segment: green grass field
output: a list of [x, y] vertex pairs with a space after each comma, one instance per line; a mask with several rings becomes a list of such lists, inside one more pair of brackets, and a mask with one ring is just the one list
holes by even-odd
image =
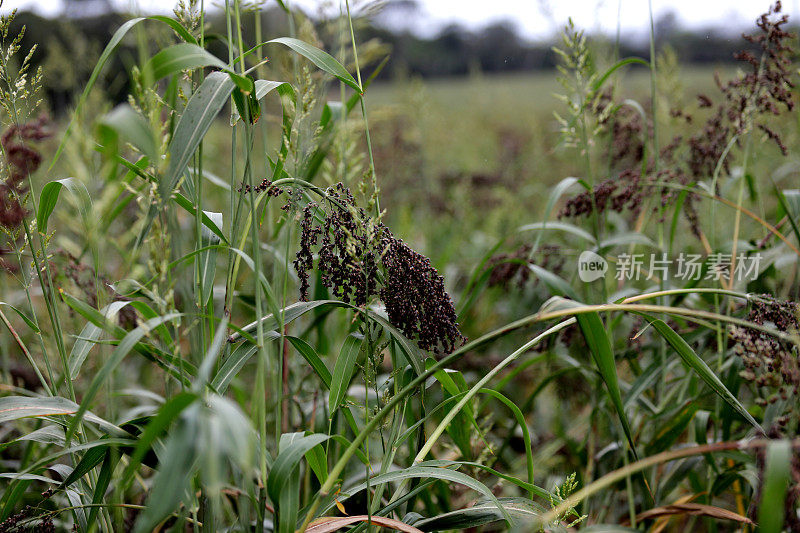
[[[568, 155], [557, 154], [559, 127], [552, 114], [563, 107], [557, 96], [563, 91], [557, 81], [555, 71], [532, 74], [481, 76], [464, 79], [398, 82], [378, 84], [370, 89], [368, 103], [379, 119], [401, 116], [411, 121], [414, 128], [419, 129], [427, 171], [434, 174], [449, 171], [476, 172], [493, 172], [499, 167], [498, 133], [507, 131], [523, 135], [526, 143], [523, 158], [526, 164], [538, 166], [539, 173], [529, 181], [551, 185], [560, 179], [571, 168], [547, 168], [552, 164], [570, 159]], [[690, 102], [697, 93], [711, 93], [716, 90], [712, 74], [718, 70], [723, 76], [731, 71], [731, 67], [699, 68], [679, 69], [672, 82], [681, 93], [670, 97]], [[630, 98], [644, 103], [649, 97], [649, 73], [636, 65], [625, 75], [615, 80], [620, 98]]]

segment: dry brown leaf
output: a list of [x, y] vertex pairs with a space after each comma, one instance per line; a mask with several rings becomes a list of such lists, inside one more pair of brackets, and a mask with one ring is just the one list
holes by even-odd
[[[666, 528], [669, 524], [671, 516], [663, 516], [657, 519], [656, 519], [649, 533], [662, 533]], [[695, 494], [688, 494], [679, 498], [675, 500], [674, 504], [681, 504], [685, 503], [690, 502], [696, 498], [700, 497], [705, 493], [697, 493]]]
[[674, 515], [683, 515], [706, 516], [719, 519], [731, 520], [752, 525], [755, 524], [748, 518], [732, 511], [717, 507], [708, 505], [693, 503], [677, 503], [651, 509], [643, 512], [636, 516], [637, 521], [642, 520]]

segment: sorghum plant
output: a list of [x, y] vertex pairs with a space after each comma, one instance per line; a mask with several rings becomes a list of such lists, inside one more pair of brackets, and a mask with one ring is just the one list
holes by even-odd
[[[394, 237], [389, 229], [369, 216], [364, 208], [357, 207], [352, 193], [340, 183], [326, 191], [327, 212], [314, 203], [308, 203], [302, 214], [300, 245], [294, 264], [300, 278], [301, 299], [308, 300], [309, 272], [313, 267], [313, 250], [319, 243], [318, 264], [322, 283], [343, 301], [359, 306], [366, 306], [371, 298], [379, 295], [385, 305], [390, 323], [410, 338], [415, 339], [422, 350], [431, 350], [441, 353], [450, 353], [466, 340], [458, 329], [456, 313], [451, 298], [444, 288], [444, 280], [432, 266], [429, 259], [411, 249], [401, 240]], [[315, 223], [316, 217], [325, 218], [322, 224]]]

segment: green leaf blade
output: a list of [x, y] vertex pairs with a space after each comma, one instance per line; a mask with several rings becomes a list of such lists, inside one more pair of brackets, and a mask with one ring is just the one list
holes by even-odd
[[344, 401], [346, 396], [348, 387], [354, 373], [358, 356], [362, 342], [362, 340], [350, 334], [345, 341], [342, 347], [334, 367], [329, 394], [329, 408], [331, 417]]
[[301, 40], [292, 38], [285, 37], [271, 40], [267, 43], [276, 43], [283, 44], [312, 62], [319, 68], [333, 75], [344, 83], [361, 94], [362, 89], [350, 73], [346, 70], [342, 64], [329, 54]]

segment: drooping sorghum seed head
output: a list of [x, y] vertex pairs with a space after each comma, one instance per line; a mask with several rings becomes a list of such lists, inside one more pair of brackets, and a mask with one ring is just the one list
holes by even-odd
[[431, 264], [428, 258], [414, 251], [399, 239], [387, 234], [382, 241], [386, 248], [382, 258], [386, 276], [380, 293], [385, 305], [390, 322], [406, 335], [416, 339], [421, 348], [439, 353], [449, 353], [465, 340], [458, 327], [457, 316], [451, 299], [444, 286], [444, 279]]
[[0, 524], [0, 533], [4, 533], [8, 532], [17, 531], [19, 523], [31, 517], [34, 513], [34, 508], [28, 505], [26, 506], [19, 512], [10, 516]]
[[605, 180], [594, 187], [593, 191], [585, 191], [569, 199], [559, 214], [559, 218], [564, 217], [570, 217], [589, 216], [596, 208], [598, 212], [604, 211], [609, 198], [613, 195], [616, 190], [617, 186], [612, 180]]
[[52, 517], [48, 516], [41, 521], [36, 527], [37, 533], [55, 533], [56, 529]]
[[0, 226], [9, 229], [16, 229], [21, 224], [28, 212], [22, 205], [18, 197], [19, 191], [18, 191], [6, 184], [0, 184]]
[[5, 151], [7, 162], [12, 171], [12, 181], [19, 181], [37, 170], [41, 163], [42, 157], [36, 150], [24, 144], [10, 143], [4, 143]]
[[[310, 285], [309, 274], [314, 265], [314, 249], [318, 248], [318, 266], [321, 282], [337, 297], [348, 303], [363, 306], [378, 295], [385, 303], [390, 322], [408, 337], [416, 340], [422, 349], [448, 353], [463, 340], [456, 322], [456, 314], [451, 300], [444, 288], [443, 280], [426, 257], [414, 251], [392, 235], [388, 228], [368, 215], [363, 208], [358, 207], [350, 191], [340, 183], [326, 191], [325, 207], [312, 203], [303, 208], [300, 225], [301, 229], [300, 246], [293, 264], [299, 275], [301, 298], [306, 301]], [[382, 282], [378, 273], [381, 266], [384, 272]]]
[[569, 199], [559, 213], [559, 217], [570, 217], [589, 216], [596, 209], [598, 213], [602, 213], [608, 208], [618, 212], [629, 209], [634, 213], [638, 213], [644, 191], [640, 183], [641, 180], [639, 170], [625, 170], [614, 180], [609, 179], [601, 182], [590, 191], [583, 192]]
[[726, 120], [723, 107], [719, 106], [715, 113], [706, 121], [702, 129], [688, 140], [689, 152], [687, 167], [692, 176], [699, 179], [704, 179], [713, 175], [721, 161], [721, 170], [725, 173], [729, 172], [730, 163], [728, 158], [722, 159], [732, 133], [732, 128]]
[[791, 59], [794, 53], [792, 46], [795, 36], [783, 28], [788, 22], [788, 15], [780, 15], [782, 8], [781, 2], [777, 1], [769, 10], [758, 19], [757, 25], [761, 32], [756, 35], [743, 35], [745, 39], [758, 46], [762, 54], [760, 63], [744, 52], [742, 59], [749, 62], [753, 67], [752, 77], [747, 77], [746, 81], [754, 92], [758, 86], [764, 93], [757, 95], [759, 99], [758, 103], [762, 111], [770, 111], [778, 115], [777, 107], [781, 104], [788, 110], [792, 110], [794, 106], [790, 89], [794, 87], [791, 77]]
[[37, 119], [24, 124], [10, 126], [0, 137], [0, 143], [7, 168], [8, 174], [5, 181], [12, 186], [17, 186], [39, 167], [42, 161], [41, 154], [30, 146], [29, 142], [37, 142], [49, 137], [53, 134], [47, 129], [48, 121], [46, 117], [42, 116]]
[[643, 190], [640, 172], [633, 170], [626, 170], [619, 175], [618, 180], [622, 186], [621, 190], [610, 198], [610, 208], [617, 212], [621, 212], [627, 208], [634, 214], [638, 214], [641, 209]]
[[0, 243], [0, 268], [14, 272], [19, 266], [5, 258], [13, 252], [10, 244], [18, 241], [21, 237], [20, 227], [29, 212], [24, 206], [28, 190], [28, 177], [38, 169], [42, 161], [42, 155], [29, 144], [50, 137], [50, 131], [46, 129], [47, 119], [41, 116], [39, 119], [23, 124], [10, 126], [0, 137], [0, 228], [6, 236], [6, 244]]

